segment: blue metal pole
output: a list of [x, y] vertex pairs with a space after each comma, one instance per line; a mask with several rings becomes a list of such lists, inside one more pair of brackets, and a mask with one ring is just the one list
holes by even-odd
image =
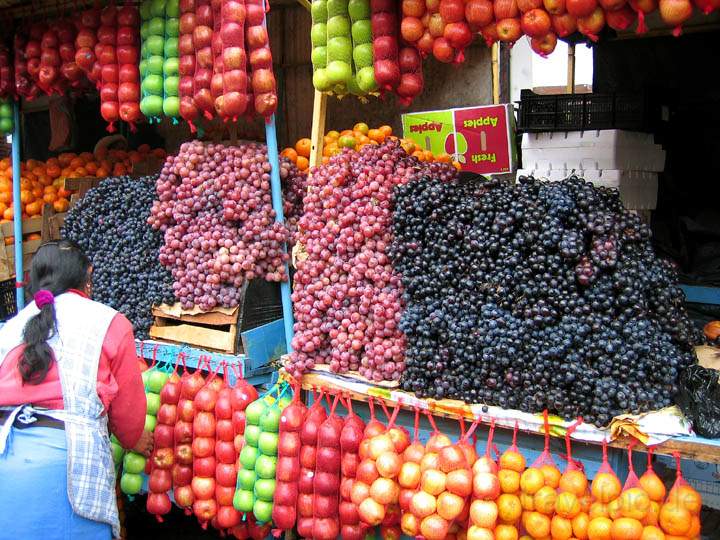
[[21, 143], [20, 128], [19, 102], [14, 102], [14, 129], [12, 137], [12, 169], [13, 179], [14, 243], [15, 263], [16, 285], [16, 303], [18, 311], [24, 307], [24, 289], [22, 285], [24, 276], [23, 267], [22, 230], [21, 179], [20, 148]]
[[[282, 192], [280, 173], [279, 157], [275, 121], [275, 115], [272, 115], [269, 121], [265, 123], [266, 138], [268, 157], [271, 167], [271, 182], [272, 204], [276, 217], [277, 222], [284, 223], [284, 218]], [[281, 294], [287, 351], [291, 353], [292, 349], [291, 343], [293, 336], [293, 326], [294, 322], [292, 310], [290, 282], [286, 281], [281, 283]], [[286, 271], [289, 278], [289, 269], [286, 262]], [[282, 246], [285, 253], [287, 251], [286, 246]]]

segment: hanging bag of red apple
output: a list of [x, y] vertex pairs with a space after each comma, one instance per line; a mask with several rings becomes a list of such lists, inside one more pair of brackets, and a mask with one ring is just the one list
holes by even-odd
[[300, 388], [296, 384], [292, 401], [281, 413], [278, 435], [278, 457], [276, 469], [276, 484], [273, 502], [272, 520], [274, 525], [273, 535], [277, 537], [295, 527], [297, 516], [298, 485], [300, 477], [300, 455], [301, 445], [300, 432], [306, 417], [308, 409], [300, 399], [301, 395]]
[[365, 528], [361, 525], [358, 510], [358, 505], [353, 502], [351, 497], [352, 487], [360, 461], [359, 450], [365, 427], [364, 421], [354, 413], [351, 398], [346, 396], [344, 403], [349, 415], [345, 417], [340, 437], [341, 465], [340, 503], [338, 512], [340, 523], [340, 536], [346, 540], [362, 540], [365, 535]]
[[162, 516], [170, 512], [172, 503], [168, 494], [172, 487], [172, 472], [174, 464], [174, 428], [177, 421], [177, 407], [180, 397], [180, 378], [177, 374], [178, 362], [176, 361], [167, 381], [164, 385], [159, 395], [160, 403], [157, 413], [157, 422], [154, 433], [154, 447], [151, 459], [151, 469], [148, 486], [149, 491], [146, 506], [149, 513], [154, 514], [159, 522], [163, 521]]

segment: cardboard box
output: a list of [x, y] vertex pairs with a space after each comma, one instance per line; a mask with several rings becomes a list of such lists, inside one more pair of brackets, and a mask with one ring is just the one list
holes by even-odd
[[454, 160], [459, 162], [463, 171], [486, 175], [514, 173], [516, 167], [517, 157], [515, 145], [515, 125], [512, 105], [491, 105], [434, 111], [409, 113], [402, 115], [403, 132], [404, 138], [410, 139], [422, 149], [431, 151], [435, 155], [445, 153], [452, 155]]

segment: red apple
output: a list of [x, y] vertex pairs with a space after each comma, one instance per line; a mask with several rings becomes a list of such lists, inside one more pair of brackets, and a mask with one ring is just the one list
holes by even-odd
[[515, 43], [522, 35], [520, 20], [515, 18], [507, 18], [501, 20], [496, 23], [498, 36], [500, 41], [508, 43]]
[[543, 9], [534, 9], [523, 14], [521, 21], [521, 28], [524, 33], [532, 38], [537, 37], [541, 37], [547, 35], [551, 28], [551, 21], [547, 12]]

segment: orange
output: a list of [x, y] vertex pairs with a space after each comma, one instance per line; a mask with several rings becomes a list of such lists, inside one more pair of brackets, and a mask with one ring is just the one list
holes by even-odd
[[671, 535], [686, 535], [691, 528], [692, 524], [692, 516], [686, 507], [675, 501], [672, 501], [662, 505], [658, 518], [659, 523], [664, 532]]
[[520, 500], [518, 496], [505, 493], [500, 495], [497, 500], [498, 516], [501, 521], [508, 523], [514, 523], [521, 517], [523, 508]]
[[336, 151], [338, 147], [337, 143], [334, 142], [323, 147], [323, 155], [327, 157], [334, 155], [335, 149]]
[[280, 155], [289, 159], [294, 163], [296, 162], [298, 155], [294, 148], [287, 148], [283, 149]]
[[593, 480], [591, 487], [591, 491], [594, 498], [600, 502], [607, 503], [615, 499], [620, 495], [622, 488], [619, 480], [615, 474], [609, 473], [598, 473]]
[[43, 187], [42, 185], [38, 185], [33, 187], [32, 192], [31, 190], [34, 199], [36, 200], [40, 198], [42, 198], [44, 191], [43, 192]]
[[660, 503], [653, 501], [651, 501], [646, 515], [641, 521], [645, 526], [650, 525], [657, 525], [659, 516], [660, 508]]
[[32, 201], [34, 197], [31, 191], [26, 189], [22, 189], [21, 191], [21, 195], [20, 197], [21, 203], [26, 204]]
[[578, 497], [582, 497], [586, 491], [588, 483], [587, 478], [584, 473], [578, 470], [568, 470], [560, 477], [559, 488], [561, 491], [565, 491], [573, 493]]
[[588, 525], [588, 540], [611, 540], [611, 530], [613, 523], [608, 517], [598, 517], [591, 520]]
[[2, 215], [7, 208], [8, 208], [6, 204], [1, 202], [0, 203], [0, 216], [2, 216]]
[[50, 192], [43, 194], [43, 202], [48, 204], [52, 204], [53, 203], [57, 200], [57, 195], [54, 193]]
[[323, 139], [324, 144], [329, 144], [336, 141], [336, 138], [326, 135]]
[[526, 493], [533, 495], [545, 485], [545, 479], [541, 470], [534, 467], [530, 467], [524, 471], [521, 476], [520, 483], [521, 490]]
[[551, 487], [555, 489], [559, 486], [559, 482], [561, 477], [560, 471], [553, 465], [546, 464], [539, 467], [542, 473], [545, 481], [545, 485]]
[[519, 494], [519, 498], [524, 511], [534, 511], [534, 500], [533, 496], [527, 493], [522, 492]]
[[61, 213], [67, 211], [69, 207], [69, 202], [68, 200], [64, 198], [60, 198], [53, 203], [53, 209], [57, 212]]
[[12, 195], [11, 193], [6, 191], [2, 191], [1, 193], [0, 191], [0, 203], [2, 203], [8, 205], [12, 202]]
[[665, 535], [663, 531], [659, 528], [655, 526], [645, 526], [642, 533], [641, 540], [665, 540]]
[[421, 150], [417, 150], [413, 152], [412, 156], [416, 157], [419, 161], [425, 161], [425, 157], [423, 151]]
[[643, 525], [636, 519], [622, 517], [614, 521], [611, 528], [611, 536], [612, 540], [640, 540], [643, 532]]
[[309, 161], [306, 157], [302, 156], [298, 156], [296, 164], [297, 166], [300, 171], [304, 171], [308, 170], [309, 166]]
[[431, 162], [435, 161], [434, 160], [434, 156], [432, 152], [425, 150], [427, 151], [423, 151], [424, 159], [424, 161]]
[[583, 495], [583, 496], [579, 498], [579, 502], [581, 507], [581, 511], [587, 513], [589, 512], [591, 507], [593, 503], [593, 498], [589, 490]]
[[580, 513], [572, 519], [572, 527], [574, 536], [579, 540], [587, 540], [588, 528], [590, 520], [586, 513]]
[[577, 497], [573, 493], [563, 492], [557, 496], [555, 503], [555, 510], [558, 515], [565, 518], [571, 519], [580, 513], [581, 509], [580, 503]]
[[77, 156], [85, 162], [86, 162], [95, 158], [94, 157], [92, 153], [88, 152], [84, 152], [80, 153], [79, 156]]
[[378, 128], [379, 131], [383, 133], [385, 137], [392, 136], [393, 132], [392, 128], [388, 125], [383, 125]]
[[693, 514], [699, 514], [702, 506], [702, 500], [700, 494], [689, 485], [681, 485], [672, 489], [671, 490], [668, 496], [669, 500], [678, 500], [687, 510]]
[[551, 521], [551, 536], [553, 540], [569, 540], [573, 535], [572, 522], [568, 519], [555, 515]]
[[109, 171], [103, 167], [99, 167], [95, 175], [98, 178], [104, 178], [108, 176], [109, 175]]
[[536, 511], [548, 515], [552, 515], [555, 511], [555, 505], [557, 498], [557, 494], [555, 490], [548, 486], [544, 486], [534, 494], [534, 503]]
[[646, 515], [650, 506], [650, 500], [647, 494], [640, 488], [631, 488], [624, 491], [620, 497], [620, 512], [622, 516], [639, 520], [642, 520]]
[[12, 206], [9, 206], [3, 213], [3, 219], [8, 220], [13, 220], [14, 216], [14, 210]]
[[652, 470], [648, 470], [639, 479], [640, 486], [649, 496], [650, 500], [660, 502], [665, 498], [666, 492], [665, 486], [658, 476]]
[[501, 488], [504, 493], [516, 493], [520, 488], [520, 473], [516, 471], [507, 469], [500, 469], [498, 472], [498, 476]]
[[537, 512], [529, 512], [524, 518], [524, 525], [527, 532], [534, 538], [540, 538], [548, 536], [550, 533], [551, 520], [548, 516]]
[[700, 536], [701, 528], [701, 524], [699, 516], [693, 515], [692, 518], [691, 525], [690, 529], [686, 535], [690, 538], [694, 538]]
[[366, 123], [361, 122], [357, 123], [353, 126], [353, 131], [358, 131], [362, 133], [363, 135], [367, 135], [369, 131], [369, 127]]
[[445, 153], [440, 153], [435, 158], [437, 162], [449, 163], [452, 161], [452, 157], [449, 154]]
[[86, 164], [85, 168], [89, 176], [90, 175], [95, 175], [98, 169], [98, 164], [93, 161], [91, 161]]
[[40, 215], [42, 210], [42, 206], [39, 201], [35, 201], [25, 205], [25, 212], [30, 216]]
[[56, 178], [60, 176], [61, 170], [59, 166], [54, 164], [52, 165], [48, 165], [46, 169], [46, 174], [51, 178]]
[[377, 129], [370, 129], [367, 134], [367, 135], [371, 140], [376, 142], [381, 143], [384, 141], [385, 137], [384, 133]]
[[302, 138], [296, 142], [295, 149], [298, 155], [308, 158], [310, 157], [311, 145], [311, 140], [308, 138]]
[[41, 240], [42, 238], [41, 234], [39, 233], [31, 233], [24, 236], [24, 240], [30, 241], [35, 240]]
[[338, 146], [342, 148], [354, 148], [357, 143], [355, 137], [351, 134], [349, 135], [341, 135], [338, 141]]

